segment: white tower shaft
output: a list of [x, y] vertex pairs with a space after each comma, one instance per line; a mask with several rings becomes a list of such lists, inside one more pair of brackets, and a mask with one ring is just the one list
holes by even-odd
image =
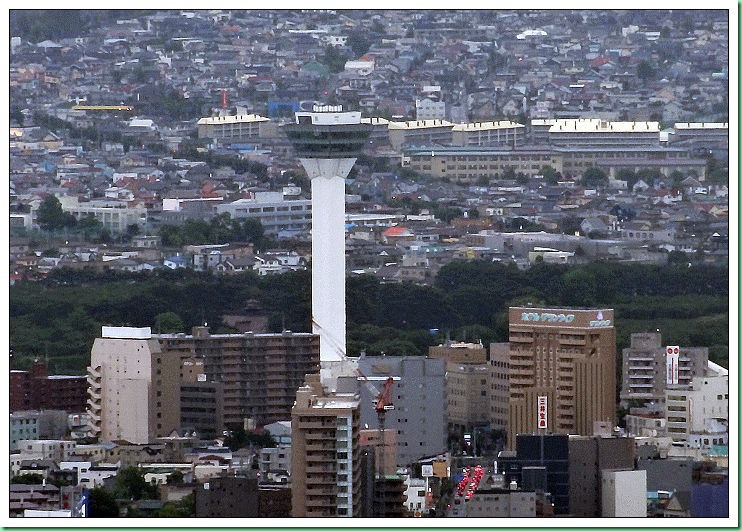
[[324, 159], [320, 158], [301, 158], [300, 160], [312, 182], [312, 311], [313, 333], [320, 335], [320, 361], [323, 366], [330, 362], [339, 362], [345, 360], [346, 348], [345, 259], [345, 179], [353, 166], [355, 158]]

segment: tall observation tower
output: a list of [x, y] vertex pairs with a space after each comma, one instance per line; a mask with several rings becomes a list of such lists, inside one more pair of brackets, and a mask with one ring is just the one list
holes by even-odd
[[371, 126], [361, 122], [361, 112], [343, 112], [341, 106], [315, 106], [312, 112], [296, 112], [296, 123], [285, 125], [284, 129], [311, 181], [312, 203], [312, 310], [313, 332], [320, 336], [320, 357], [322, 374], [329, 378], [339, 370], [345, 372], [341, 367], [346, 361], [345, 253], [345, 180], [371, 132]]

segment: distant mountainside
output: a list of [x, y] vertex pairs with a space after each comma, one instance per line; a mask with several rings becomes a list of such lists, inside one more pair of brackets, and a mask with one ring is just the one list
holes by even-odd
[[9, 21], [10, 35], [34, 43], [50, 40], [84, 36], [92, 29], [110, 24], [119, 19], [134, 18], [148, 12], [144, 10], [110, 10], [36, 9], [32, 10], [14, 9], [9, 11]]

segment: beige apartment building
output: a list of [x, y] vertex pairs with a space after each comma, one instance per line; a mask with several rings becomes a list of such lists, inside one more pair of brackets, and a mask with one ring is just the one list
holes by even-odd
[[358, 394], [352, 393], [330, 393], [321, 385], [319, 374], [307, 375], [306, 384], [298, 389], [294, 406], [291, 413], [292, 425], [292, 517], [361, 517], [360, 411]]
[[168, 435], [179, 426], [180, 361], [163, 351], [158, 341], [153, 337], [149, 328], [115, 327], [104, 327], [100, 338], [96, 338], [91, 353], [91, 364], [88, 368], [89, 399], [88, 406], [93, 432], [103, 443], [122, 440], [137, 444], [149, 443], [158, 437]]
[[456, 434], [460, 437], [469, 432], [476, 426], [489, 424], [489, 399], [488, 395], [490, 371], [487, 362], [487, 351], [482, 344], [474, 343], [459, 343], [449, 342], [443, 345], [429, 347], [429, 357], [442, 359], [446, 360], [446, 409], [449, 434]]
[[211, 334], [207, 326], [193, 327], [191, 334], [167, 334], [153, 335], [160, 343], [162, 349], [173, 354], [180, 360], [193, 358], [203, 360], [204, 382], [215, 382], [221, 384], [221, 402], [223, 406], [223, 421], [225, 425], [263, 425], [289, 418], [297, 389], [302, 386], [306, 374], [319, 373], [319, 336], [309, 333], [295, 333], [288, 331], [281, 333], [257, 334], [249, 332], [242, 334]]
[[509, 362], [510, 390], [508, 433], [509, 448], [514, 448], [516, 435], [542, 432], [558, 434], [592, 435], [594, 421], [615, 423], [616, 356], [614, 314], [613, 309], [597, 309], [510, 307], [509, 312], [509, 328], [510, 358]]
[[210, 334], [207, 327], [194, 327], [191, 334], [152, 334], [150, 328], [103, 327], [102, 337], [95, 340], [88, 372], [88, 408], [97, 434], [105, 441], [120, 439], [138, 443], [147, 443], [159, 436], [169, 435], [174, 429], [183, 429], [203, 434], [217, 434], [227, 427], [242, 426], [246, 429], [289, 418], [297, 389], [302, 386], [306, 374], [319, 373], [319, 337], [310, 333], [242, 334]]

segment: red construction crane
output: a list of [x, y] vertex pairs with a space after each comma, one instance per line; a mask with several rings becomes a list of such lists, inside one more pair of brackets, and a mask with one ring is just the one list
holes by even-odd
[[376, 397], [374, 407], [377, 414], [382, 448], [379, 457], [379, 475], [384, 477], [384, 456], [386, 452], [385, 427], [385, 415], [387, 411], [395, 409], [392, 403], [391, 391], [394, 379], [390, 377], [385, 380], [383, 388]]

